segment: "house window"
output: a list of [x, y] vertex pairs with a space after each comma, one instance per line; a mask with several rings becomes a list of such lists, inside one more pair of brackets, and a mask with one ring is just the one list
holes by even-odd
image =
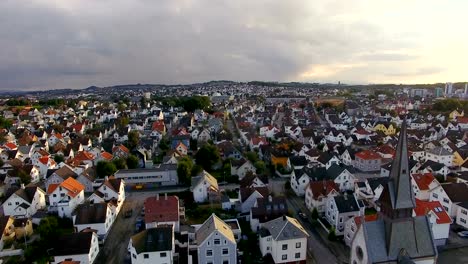
[[161, 252], [160, 255], [160, 257], [166, 257], [167, 255], [167, 253], [165, 252]]
[[145, 254], [143, 255], [144, 259], [148, 259], [149, 258], [149, 254]]
[[438, 197], [439, 196], [435, 193], [434, 192], [432, 196], [437, 199]]
[[462, 218], [460, 218], [460, 221], [465, 224], [466, 224], [466, 220]]
[[219, 245], [220, 243], [220, 239], [214, 239], [214, 243], [215, 245]]
[[288, 245], [287, 244], [283, 244], [282, 246], [282, 250], [287, 250], [288, 249]]
[[132, 254], [132, 257], [135, 259], [138, 257], [134, 254]]
[[301, 246], [301, 242], [297, 242], [296, 244], [296, 248], [300, 248]]
[[229, 253], [229, 252], [228, 248], [223, 248], [222, 251], [223, 256], [224, 255], [228, 255]]
[[461, 210], [462, 214], [467, 215], [468, 213], [468, 211], [463, 209]]
[[295, 253], [295, 257], [296, 259], [300, 258], [300, 252], [296, 252], [298, 253]]
[[282, 256], [282, 260], [286, 260], [287, 258], [287, 254], [283, 254]]
[[442, 200], [446, 203], [449, 203], [449, 200], [446, 198], [445, 198]]
[[229, 264], [229, 260], [223, 260], [223, 264]]
[[206, 250], [206, 256], [212, 256], [212, 252], [213, 254], [212, 250]]

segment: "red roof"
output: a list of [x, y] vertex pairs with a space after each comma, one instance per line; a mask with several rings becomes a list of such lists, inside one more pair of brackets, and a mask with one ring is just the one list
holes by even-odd
[[331, 192], [334, 190], [339, 193], [339, 189], [337, 185], [334, 181], [330, 180], [328, 181], [318, 181], [310, 182], [309, 187], [311, 190], [313, 194], [313, 199], [318, 199], [322, 194], [322, 196], [326, 196]]
[[356, 153], [355, 156], [361, 158], [359, 159], [368, 160], [372, 160], [381, 159], [380, 154], [379, 156], [376, 152], [369, 150], [363, 150], [363, 151]]
[[4, 146], [11, 150], [13, 150], [17, 149], [17, 146], [13, 143], [9, 142], [4, 145]]
[[356, 134], [365, 135], [369, 135], [373, 133], [369, 132], [362, 128], [360, 128], [356, 130], [355, 132]]
[[152, 125], [152, 130], [155, 130], [161, 132], [165, 132], [165, 126], [164, 121], [155, 121]]
[[458, 123], [467, 124], [468, 122], [468, 117], [463, 117], [459, 116], [458, 118], [457, 116], [457, 121]]
[[269, 143], [264, 139], [266, 138], [260, 137], [253, 137], [251, 140], [251, 141], [253, 145], [257, 145], [262, 144], [266, 145]]
[[75, 124], [71, 126], [75, 131], [81, 131], [83, 128], [83, 124], [79, 123], [77, 124]]
[[105, 151], [104, 150], [101, 154], [101, 157], [107, 160], [111, 160], [113, 159], [113, 155]]
[[414, 211], [417, 216], [422, 216], [426, 215], [431, 211], [435, 214], [437, 218], [436, 223], [439, 224], [451, 224], [452, 222], [451, 218], [450, 217], [442, 206], [439, 201], [422, 201], [418, 199], [416, 199], [416, 207]]
[[160, 197], [150, 197], [146, 199], [144, 203], [145, 209], [145, 223], [158, 222], [174, 222], [179, 221], [179, 198], [176, 196], [168, 196], [166, 197], [161, 195]]
[[420, 190], [429, 190], [429, 186], [435, 179], [435, 178], [432, 173], [426, 173], [422, 174], [412, 174], [412, 176], [417, 185]]
[[45, 165], [47, 165], [49, 161], [49, 157], [48, 156], [44, 156], [40, 158], [39, 157], [39, 162], [40, 162]]
[[356, 226], [360, 226], [362, 221], [363, 220], [365, 221], [363, 222], [369, 222], [376, 221], [378, 218], [378, 214], [374, 214], [370, 215], [366, 215], [365, 214], [364, 219], [361, 217], [363, 216], [356, 216], [354, 219]]
[[388, 145], [384, 145], [380, 146], [377, 150], [379, 153], [386, 154], [392, 154], [390, 155], [394, 156], [396, 152], [394, 148]]

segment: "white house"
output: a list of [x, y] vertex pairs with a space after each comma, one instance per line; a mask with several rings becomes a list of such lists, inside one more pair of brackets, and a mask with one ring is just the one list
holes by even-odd
[[432, 173], [425, 173], [423, 174], [411, 174], [411, 182], [415, 196], [415, 198], [416, 198], [423, 201], [428, 201], [430, 197], [430, 193], [437, 187], [441, 185], [440, 184], [435, 178]]
[[4, 215], [11, 216], [18, 218], [28, 218], [34, 215], [38, 210], [45, 209], [46, 205], [46, 200], [44, 191], [38, 187], [25, 187], [22, 184], [21, 188], [16, 191], [11, 195], [7, 198], [3, 204]]
[[173, 226], [161, 226], [147, 229], [131, 237], [128, 248], [131, 258], [131, 263], [134, 264], [173, 263], [174, 259], [175, 247], [174, 231]]
[[437, 246], [445, 245], [449, 236], [450, 227], [452, 220], [439, 201], [422, 201], [416, 198], [416, 206], [413, 210], [413, 216], [422, 216], [427, 215], [431, 228], [434, 241]]
[[322, 181], [310, 182], [306, 189], [305, 198], [305, 203], [307, 208], [312, 212], [315, 207], [320, 215], [325, 213], [325, 207], [327, 199], [328, 199], [339, 194], [339, 188], [334, 181]]
[[73, 220], [74, 226], [77, 232], [87, 229], [95, 230], [97, 234], [100, 241], [104, 241], [107, 236], [110, 229], [115, 219], [115, 218], [109, 204], [104, 202], [99, 203], [87, 203], [78, 205], [78, 206], [72, 216]]
[[429, 160], [439, 163], [443, 164], [448, 167], [451, 167], [453, 164], [453, 153], [442, 147], [436, 147], [425, 151], [425, 157], [426, 161]]
[[237, 242], [233, 232], [229, 225], [228, 225], [213, 213], [195, 232], [195, 239], [197, 243], [198, 263], [237, 263]]
[[459, 204], [458, 207], [456, 215], [456, 224], [457, 224], [468, 230], [468, 202], [463, 202]]
[[298, 263], [306, 260], [307, 256], [307, 241], [309, 234], [297, 220], [297, 219], [286, 216], [282, 216], [273, 220], [263, 223], [259, 231], [260, 237], [259, 236], [260, 249], [262, 256], [271, 255], [275, 263]]
[[364, 206], [352, 195], [343, 194], [345, 195], [342, 195], [331, 197], [327, 199], [325, 216], [327, 221], [335, 228], [336, 235], [344, 235], [345, 222], [349, 219], [353, 217], [359, 216], [364, 214]]
[[232, 160], [231, 163], [231, 175], [236, 175], [238, 176], [240, 180], [245, 177], [245, 176], [248, 172], [252, 172], [255, 173], [256, 171], [256, 169], [254, 165], [251, 161], [245, 159], [241, 159], [239, 160]]
[[190, 189], [193, 193], [194, 201], [199, 203], [204, 202], [210, 199], [215, 199], [219, 197], [219, 189], [217, 181], [214, 177], [207, 172], [203, 171], [200, 176], [192, 177], [192, 184]]
[[59, 184], [51, 184], [48, 189], [49, 201], [49, 211], [56, 212], [58, 213], [59, 217], [65, 217], [72, 218], [72, 213], [78, 205], [84, 203], [84, 186], [80, 183], [71, 177]]
[[116, 205], [116, 216], [119, 213], [125, 200], [125, 184], [123, 179], [118, 179], [112, 178], [110, 179], [106, 177], [104, 182], [98, 188], [87, 200], [93, 201], [96, 203], [100, 202], [105, 201], [105, 202], [114, 201]]
[[464, 183], [445, 183], [436, 188], [431, 192], [430, 201], [439, 201], [444, 208], [450, 216], [450, 217], [455, 218], [458, 210], [458, 204], [465, 202], [468, 202], [468, 185]]
[[62, 263], [65, 261], [75, 261], [81, 264], [93, 264], [99, 252], [99, 248], [98, 237], [95, 232], [81, 232], [79, 233], [75, 233], [63, 235], [56, 240], [52, 248], [54, 249], [49, 253], [53, 254], [53, 259], [52, 264], [57, 264]]
[[354, 237], [362, 222], [368, 222], [377, 220], [378, 216], [377, 214], [370, 214], [372, 215], [359, 216], [353, 217], [346, 221], [345, 226], [344, 237], [344, 241], [347, 246], [351, 246], [352, 241]]

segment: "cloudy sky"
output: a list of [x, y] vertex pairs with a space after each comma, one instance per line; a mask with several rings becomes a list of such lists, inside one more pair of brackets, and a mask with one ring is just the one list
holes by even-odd
[[453, 81], [464, 81], [468, 79], [468, 1], [462, 0], [204, 0], [0, 0], [0, 89], [29, 89], [82, 88], [92, 85], [101, 86], [134, 83], [187, 83], [220, 80], [247, 81], [251, 80], [365, 83], [427, 83]]

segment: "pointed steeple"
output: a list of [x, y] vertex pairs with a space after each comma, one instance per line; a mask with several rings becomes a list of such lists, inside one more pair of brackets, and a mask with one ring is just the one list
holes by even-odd
[[408, 161], [407, 134], [406, 115], [400, 128], [400, 132], [394, 160], [393, 161], [392, 167], [390, 175], [390, 181], [394, 184], [391, 184], [390, 196], [392, 209], [411, 209], [415, 207], [415, 203], [414, 194], [411, 185], [410, 173], [409, 168]]

